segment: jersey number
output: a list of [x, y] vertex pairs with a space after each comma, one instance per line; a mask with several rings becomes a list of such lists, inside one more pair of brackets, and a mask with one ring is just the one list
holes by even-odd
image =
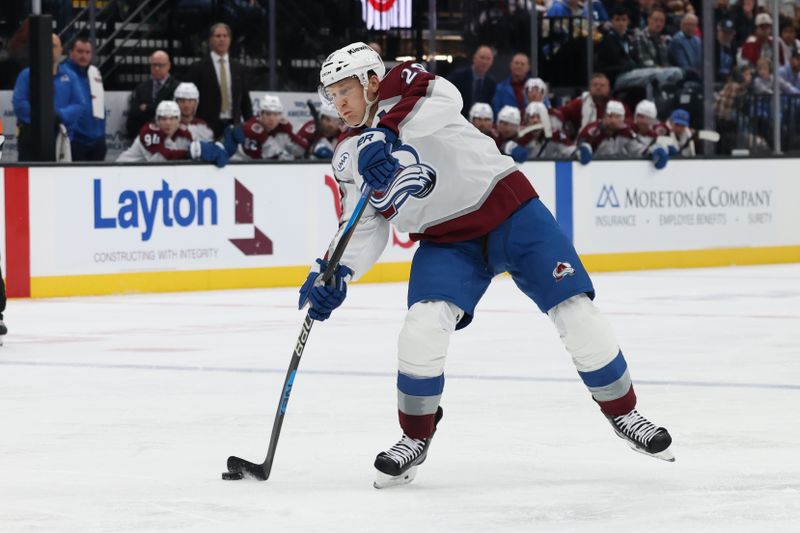
[[161, 140], [159, 134], [150, 134], [148, 133], [143, 136], [144, 145], [149, 146], [156, 145], [160, 144]]
[[406, 84], [410, 85], [419, 72], [426, 72], [425, 68], [419, 63], [415, 63], [411, 65], [410, 64], [410, 68], [404, 68], [401, 72], [401, 77], [405, 80]]
[[244, 141], [244, 149], [247, 151], [256, 152], [259, 150], [259, 146], [258, 141], [254, 139], [246, 138]]

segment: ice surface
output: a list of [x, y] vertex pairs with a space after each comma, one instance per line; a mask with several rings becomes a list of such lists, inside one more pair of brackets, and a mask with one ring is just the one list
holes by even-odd
[[205, 532], [352, 531], [398, 532], [460, 531], [800, 531], [800, 265], [775, 266], [595, 274], [599, 305], [611, 320], [630, 365], [642, 414], [671, 430], [677, 461], [673, 465], [632, 452], [614, 433], [583, 387], [553, 327], [506, 277], [495, 280], [478, 309], [474, 324], [452, 338], [443, 406], [446, 411], [429, 456], [412, 485], [384, 491], [372, 489], [374, 455], [400, 438], [396, 420], [395, 345], [404, 314], [405, 285], [353, 285], [346, 305], [329, 321], [314, 326], [294, 387], [270, 481], [221, 481], [228, 454], [260, 462], [264, 456], [281, 386], [303, 315], [296, 310], [296, 290], [260, 290], [11, 301], [5, 318], [11, 332], [0, 352], [0, 532], [201, 531]]

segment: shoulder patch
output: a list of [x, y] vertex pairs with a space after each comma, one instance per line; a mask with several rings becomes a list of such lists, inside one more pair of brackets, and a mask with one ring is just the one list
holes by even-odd
[[256, 121], [251, 126], [252, 131], [257, 134], [260, 134], [264, 132], [264, 128], [263, 127], [260, 123]]
[[336, 170], [340, 172], [344, 171], [347, 164], [350, 159], [350, 154], [348, 151], [344, 151], [338, 159], [335, 165]]

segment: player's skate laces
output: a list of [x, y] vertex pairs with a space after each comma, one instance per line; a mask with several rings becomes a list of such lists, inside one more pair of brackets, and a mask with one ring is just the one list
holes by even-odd
[[672, 441], [671, 437], [665, 428], [656, 426], [640, 414], [635, 409], [624, 415], [615, 417], [607, 417], [614, 428], [617, 435], [624, 439], [636, 451], [671, 462], [675, 460], [674, 456], [669, 448]]
[[[424, 439], [415, 439], [404, 434], [401, 439], [388, 450], [381, 452], [376, 457], [374, 465], [378, 472], [374, 484], [375, 488], [384, 488], [396, 485], [410, 483], [416, 475], [416, 467], [425, 461], [432, 437]], [[443, 415], [442, 407], [438, 407], [434, 423], [438, 424]]]

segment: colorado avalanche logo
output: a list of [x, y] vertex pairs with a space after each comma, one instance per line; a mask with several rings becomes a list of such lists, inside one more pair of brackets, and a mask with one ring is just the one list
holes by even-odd
[[397, 213], [401, 207], [410, 197], [419, 198], [425, 198], [432, 192], [436, 184], [436, 170], [429, 165], [420, 162], [416, 150], [408, 145], [402, 145], [391, 154], [399, 160], [399, 168], [394, 180], [387, 190], [382, 192], [375, 192], [370, 202], [387, 220], [391, 220]]
[[569, 263], [563, 262], [558, 262], [555, 267], [552, 274], [556, 281], [559, 282], [567, 276], [575, 274], [575, 270]]

